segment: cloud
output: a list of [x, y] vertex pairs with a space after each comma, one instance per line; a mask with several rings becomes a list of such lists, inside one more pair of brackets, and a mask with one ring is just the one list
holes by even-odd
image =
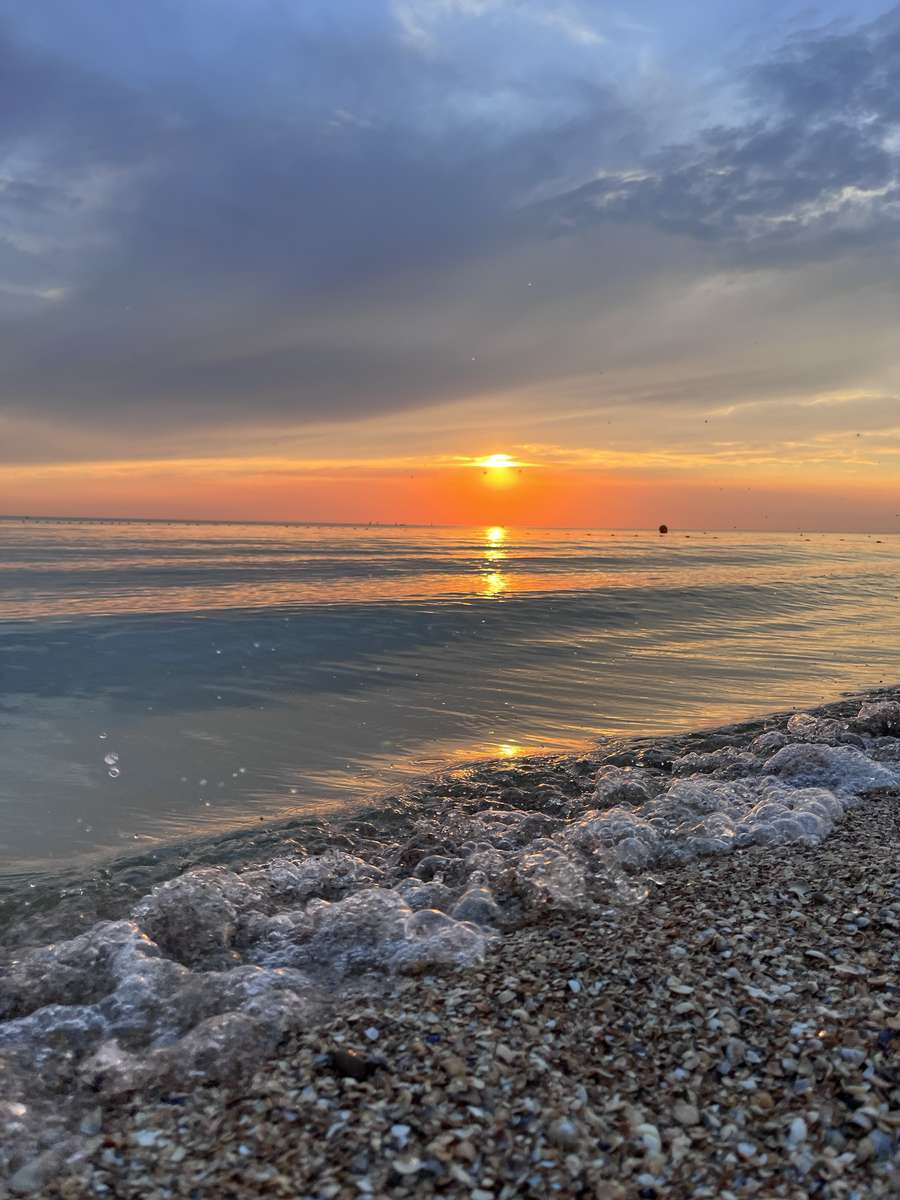
[[[454, 404], [503, 408], [539, 425], [568, 405], [587, 425], [612, 408], [638, 415], [848, 388], [896, 396], [889, 351], [897, 314], [895, 243], [900, 205], [900, 22], [895, 16], [857, 28], [796, 34], [779, 53], [745, 69], [729, 123], [695, 128], [671, 97], [692, 91], [673, 57], [644, 90], [647, 25], [599, 27], [595, 5], [534, 0], [347, 0], [343, 5], [162, 0], [133, 19], [104, 0], [84, 0], [77, 14], [57, 0], [26, 8], [0, 0], [0, 410], [10, 432], [0, 445], [5, 462], [109, 455], [225, 452], [259, 430], [272, 439], [322, 437], [323, 426], [406, 413], [427, 427], [426, 409]], [[715, 107], [717, 84], [709, 83], [702, 108]]]
[[[508, 34], [534, 26], [548, 28], [563, 35], [568, 41], [582, 47], [597, 47], [607, 43], [607, 37], [597, 28], [588, 5], [571, 0], [454, 0], [394, 0], [393, 11], [406, 39], [414, 48], [429, 54], [454, 37], [472, 21], [490, 24]], [[533, 54], [537, 46], [526, 42], [524, 48]]]
[[873, 245], [893, 247], [900, 225], [900, 19], [896, 14], [850, 33], [816, 33], [793, 39], [778, 56], [751, 69], [746, 76], [742, 122], [703, 129], [692, 143], [667, 147], [620, 170], [601, 170], [596, 177], [547, 206], [552, 217], [569, 229], [600, 220], [637, 222], [715, 243], [726, 249], [731, 261], [750, 263], [829, 257]]

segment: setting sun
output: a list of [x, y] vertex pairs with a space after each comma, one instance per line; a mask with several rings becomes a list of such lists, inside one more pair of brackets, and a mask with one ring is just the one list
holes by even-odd
[[483, 468], [500, 470], [515, 467], [519, 465], [510, 455], [503, 453], [497, 453], [478, 460], [477, 465]]
[[521, 473], [522, 464], [507, 453], [496, 453], [474, 460], [474, 465], [480, 468], [483, 479], [490, 486], [494, 488], [505, 488], [516, 482], [517, 478]]

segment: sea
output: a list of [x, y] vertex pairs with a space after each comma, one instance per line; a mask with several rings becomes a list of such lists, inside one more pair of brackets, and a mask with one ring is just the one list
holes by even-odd
[[0, 881], [15, 888], [31, 877], [133, 851], [304, 815], [346, 811], [463, 763], [585, 748], [611, 736], [659, 734], [706, 727], [788, 706], [807, 706], [900, 679], [900, 536], [468, 527], [451, 528], [23, 519], [0, 520]]

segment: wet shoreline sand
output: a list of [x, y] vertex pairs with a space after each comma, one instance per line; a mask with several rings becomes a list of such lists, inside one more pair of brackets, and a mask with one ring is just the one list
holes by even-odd
[[282, 1044], [249, 1080], [176, 1094], [140, 1093], [96, 1110], [97, 1130], [80, 1158], [39, 1189], [46, 1197], [306, 1197], [325, 1200], [441, 1195], [480, 1200], [554, 1196], [625, 1200], [647, 1197], [867, 1197], [896, 1195], [900, 1187], [900, 900], [898, 795], [884, 795], [852, 811], [824, 844], [814, 848], [787, 847], [776, 859], [756, 847], [659, 873], [647, 902], [620, 910], [612, 924], [555, 914], [492, 942], [482, 965], [467, 971], [390, 980], [382, 997], [347, 996]]

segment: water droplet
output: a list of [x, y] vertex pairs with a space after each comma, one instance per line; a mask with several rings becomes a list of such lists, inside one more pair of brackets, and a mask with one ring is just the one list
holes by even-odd
[[199, 781], [199, 786], [203, 787], [207, 785], [208, 781], [206, 778], [201, 778]]
[[104, 756], [104, 761], [107, 765], [112, 766], [116, 764], [119, 760], [119, 753], [111, 751]]
[[120, 769], [114, 766], [109, 768], [108, 774], [110, 778], [118, 778], [121, 773]]
[[100, 732], [98, 736], [100, 740], [106, 740], [108, 737], [108, 733], [104, 732]]

